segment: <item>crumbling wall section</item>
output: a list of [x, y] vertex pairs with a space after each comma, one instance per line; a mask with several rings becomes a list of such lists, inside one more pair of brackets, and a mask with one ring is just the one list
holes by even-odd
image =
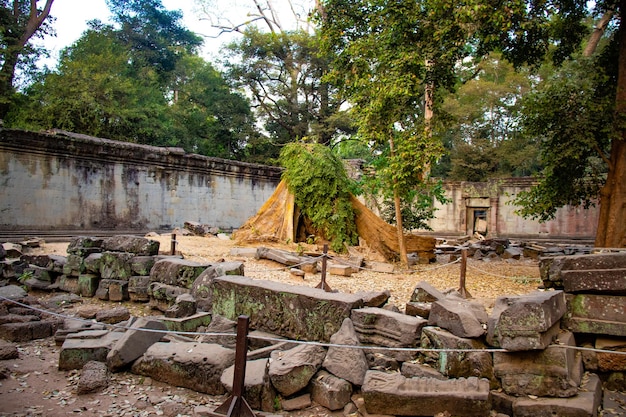
[[181, 148], [165, 148], [115, 141], [60, 131], [37, 133], [18, 130], [0, 129], [0, 230], [57, 230], [78, 231], [103, 229], [120, 230], [165, 230], [175, 227], [182, 227], [185, 221], [194, 221], [228, 230], [239, 227], [270, 197], [280, 179], [281, 170], [277, 168], [185, 153]]

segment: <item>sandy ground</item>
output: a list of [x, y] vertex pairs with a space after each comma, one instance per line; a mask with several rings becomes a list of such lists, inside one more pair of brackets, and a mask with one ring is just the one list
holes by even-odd
[[[9, 377], [0, 380], [0, 416], [47, 416], [52, 417], [72, 415], [91, 416], [188, 416], [201, 415], [194, 412], [214, 408], [223, 402], [226, 397], [214, 397], [175, 387], [125, 372], [112, 374], [110, 386], [103, 392], [78, 396], [75, 391], [81, 371], [61, 371], [57, 370], [59, 349], [51, 338], [19, 344], [20, 359], [0, 361], [0, 373], [4, 372]], [[416, 284], [424, 280], [439, 289], [459, 288], [460, 263], [449, 263], [448, 257], [440, 256], [437, 263], [404, 270], [396, 266], [396, 272], [389, 274], [362, 271], [349, 277], [327, 275], [326, 282], [332, 289], [342, 292], [375, 291], [389, 290], [391, 294], [390, 302], [402, 311]], [[513, 261], [475, 261], [470, 258], [466, 277], [467, 289], [474, 298], [483, 302], [489, 310], [497, 296], [528, 293], [539, 286], [539, 271], [536, 261], [527, 260]], [[232, 257], [229, 252], [237, 244], [232, 240], [213, 237], [177, 236], [177, 251], [187, 259], [199, 262], [213, 263], [224, 260], [242, 260], [246, 276], [257, 279], [267, 279], [295, 285], [317, 286], [321, 280], [321, 274], [306, 274], [303, 278], [292, 275], [289, 270], [271, 261]], [[83, 303], [67, 309], [63, 314], [72, 315], [82, 308], [97, 306], [110, 309], [111, 303], [86, 298]], [[66, 255], [67, 243], [47, 243], [33, 252]], [[299, 416], [341, 416], [343, 413], [330, 413], [318, 406], [295, 413], [291, 412], [284, 415]], [[158, 314], [143, 304], [124, 303], [134, 315]], [[171, 245], [171, 234], [150, 237], [160, 241], [163, 254], [169, 252]], [[279, 245], [281, 249], [296, 250], [295, 246]], [[307, 247], [306, 250], [317, 251], [317, 247]], [[34, 294], [44, 298], [50, 294]]]

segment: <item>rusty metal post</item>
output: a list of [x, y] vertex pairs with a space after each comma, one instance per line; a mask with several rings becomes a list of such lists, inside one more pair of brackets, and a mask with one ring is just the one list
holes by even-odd
[[177, 234], [173, 233], [171, 235], [171, 255], [175, 255], [176, 253], [176, 246], [177, 242], [176, 239], [176, 235]]
[[461, 256], [460, 277], [460, 281], [459, 292], [463, 298], [473, 298], [469, 293], [466, 288], [466, 281], [467, 259], [467, 248], [463, 248], [461, 251]]
[[315, 287], [321, 289], [322, 289], [327, 292], [332, 292], [332, 290], [328, 285], [326, 282], [327, 261], [328, 245], [329, 244], [324, 244], [323, 249], [322, 265], [321, 276], [321, 282]]
[[246, 360], [247, 360], [248, 340], [249, 316], [242, 315], [238, 317], [236, 342], [235, 363], [233, 381], [233, 388], [231, 396], [221, 405], [217, 408], [209, 415], [220, 417], [224, 416], [231, 417], [255, 417], [255, 415], [243, 397], [244, 393]]

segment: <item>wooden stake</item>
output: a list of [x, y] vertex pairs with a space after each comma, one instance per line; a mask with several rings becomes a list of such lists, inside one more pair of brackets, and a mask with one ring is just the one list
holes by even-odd
[[467, 248], [462, 248], [461, 251], [461, 255], [460, 278], [460, 285], [458, 290], [463, 298], [472, 298], [471, 294], [467, 291], [466, 286], [466, 280], [467, 258]]
[[322, 267], [321, 274], [321, 282], [315, 288], [322, 289], [327, 292], [332, 292], [332, 290], [328, 285], [326, 282], [327, 259], [328, 248], [328, 244], [324, 244], [323, 249]]

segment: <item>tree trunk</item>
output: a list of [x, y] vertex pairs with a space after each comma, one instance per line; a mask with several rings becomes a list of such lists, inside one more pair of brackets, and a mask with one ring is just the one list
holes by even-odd
[[[619, 30], [619, 42], [618, 75], [616, 101], [616, 112], [618, 123], [622, 123], [619, 127], [620, 137], [613, 140], [611, 146], [610, 163], [606, 182], [601, 191], [600, 200], [600, 211], [595, 246], [600, 247], [614, 247], [619, 248], [626, 247], [626, 128], [622, 121], [626, 114], [626, 22], [622, 19]], [[623, 17], [626, 12], [626, 0], [621, 0], [620, 5], [620, 12]]]
[[[393, 192], [394, 196], [394, 203], [396, 220], [396, 224], [398, 240], [399, 253], [401, 262], [404, 266], [408, 266], [408, 256], [405, 243], [405, 239], [403, 229], [403, 225], [401, 209], [401, 200], [399, 196], [396, 184], [397, 180], [394, 179], [394, 188]], [[391, 156], [393, 157], [395, 151], [393, 137], [389, 140]]]

